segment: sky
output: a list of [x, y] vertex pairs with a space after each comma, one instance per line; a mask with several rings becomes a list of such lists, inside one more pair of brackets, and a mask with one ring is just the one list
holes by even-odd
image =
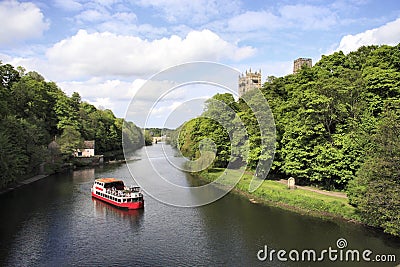
[[[331, 1], [311, 0], [293, 1], [245, 0], [138, 0], [134, 1], [116, 0], [100, 0], [94, 1], [74, 0], [22, 1], [0, 1], [0, 61], [23, 67], [28, 71], [37, 71], [49, 81], [54, 81], [68, 96], [77, 91], [83, 99], [99, 108], [111, 109], [117, 117], [124, 118], [132, 100], [140, 89], [158, 73], [180, 64], [197, 61], [216, 62], [243, 72], [249, 69], [262, 71], [262, 83], [271, 75], [279, 77], [292, 73], [294, 59], [301, 57], [312, 58], [314, 64], [323, 56], [341, 50], [346, 54], [363, 45], [380, 44], [397, 45], [400, 41], [400, 3], [396, 0], [335, 0]], [[153, 107], [154, 116], [145, 126], [162, 127], [163, 123], [162, 115], [185, 113], [186, 102], [201, 103], [195, 99], [205, 99], [218, 92], [227, 92], [222, 88], [216, 86], [209, 88], [198, 85], [178, 87], [162, 97]]]

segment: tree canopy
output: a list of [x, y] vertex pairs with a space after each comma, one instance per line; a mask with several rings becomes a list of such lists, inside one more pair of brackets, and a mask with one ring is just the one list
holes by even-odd
[[[40, 164], [47, 162], [48, 152], [47, 145], [57, 137], [62, 152], [69, 155], [85, 140], [95, 140], [95, 146], [96, 154], [122, 149], [122, 133], [129, 141], [132, 148], [138, 148], [144, 144], [142, 130], [131, 122], [127, 122], [120, 118], [116, 118], [111, 110], [101, 110], [90, 104], [82, 101], [80, 95], [75, 92], [69, 97], [53, 82], [47, 82], [38, 72], [26, 72], [21, 66], [16, 69], [11, 64], [4, 64], [0, 62], [0, 147], [1, 151], [0, 174], [0, 188], [6, 186], [17, 178], [29, 174], [33, 174], [37, 172]], [[123, 127], [124, 123], [128, 127]]]
[[[384, 228], [389, 233], [400, 235], [399, 202], [400, 195], [399, 156], [398, 152], [400, 134], [398, 130], [399, 121], [400, 81], [400, 44], [396, 46], [365, 46], [346, 55], [340, 51], [324, 57], [312, 67], [303, 67], [298, 73], [280, 77], [269, 77], [260, 90], [268, 102], [273, 114], [276, 130], [275, 155], [268, 178], [295, 177], [297, 183], [317, 186], [328, 189], [348, 190], [352, 204], [357, 207], [365, 223]], [[273, 149], [263, 146], [262, 139], [268, 137], [261, 134], [254, 107], [250, 108], [248, 103], [257, 103], [257, 97], [252, 96], [250, 91], [236, 102], [230, 94], [215, 95], [212, 99], [222, 101], [234, 111], [239, 119], [244, 123], [248, 137], [240, 136], [240, 132], [232, 134], [235, 122], [234, 116], [215, 106], [212, 100], [207, 101], [203, 116], [180, 126], [177, 144], [183, 154], [193, 159], [200, 158], [199, 145], [204, 138], [211, 138], [216, 145], [216, 156], [211, 167], [225, 167], [234, 160], [237, 166], [243, 165], [246, 157], [247, 168], [254, 170], [259, 160], [266, 155], [260, 152]], [[242, 142], [249, 142], [248, 157], [243, 156], [244, 151], [240, 151]], [[211, 114], [220, 121], [226, 122], [224, 126], [207, 118]]]

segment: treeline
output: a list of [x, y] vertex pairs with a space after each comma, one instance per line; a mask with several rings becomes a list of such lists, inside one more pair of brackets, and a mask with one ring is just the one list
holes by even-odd
[[[273, 114], [276, 127], [275, 155], [268, 178], [285, 177], [295, 177], [297, 183], [318, 186], [327, 189], [347, 190], [351, 204], [356, 206], [363, 221], [370, 225], [381, 227], [391, 234], [400, 235], [400, 68], [400, 46], [365, 46], [347, 55], [339, 52], [324, 57], [311, 68], [304, 67], [297, 73], [278, 78], [269, 76], [261, 91], [268, 102]], [[178, 129], [179, 134], [176, 143], [185, 156], [196, 159], [201, 157], [201, 148], [210, 143], [201, 140], [212, 139], [215, 145], [209, 149], [218, 152], [211, 167], [225, 167], [234, 161], [236, 166], [247, 164], [248, 169], [254, 169], [258, 160], [266, 155], [261, 140], [268, 137], [260, 135], [259, 125], [249, 104], [256, 104], [259, 99], [250, 91], [246, 97], [246, 102], [241, 99], [236, 102], [230, 94], [216, 95], [212, 99], [221, 101], [234, 110], [247, 129], [248, 139], [232, 133], [214, 120], [207, 118], [210, 112], [217, 112], [211, 99], [207, 102], [203, 117], [194, 119], [186, 123]], [[242, 161], [240, 140], [246, 140], [250, 148], [245, 162]], [[228, 120], [235, 124], [235, 118], [231, 116]], [[218, 118], [229, 115], [220, 114]]]
[[38, 72], [27, 72], [21, 67], [15, 68], [9, 64], [0, 63], [0, 177], [0, 188], [14, 182], [17, 177], [37, 173], [40, 164], [49, 161], [48, 144], [56, 139], [61, 154], [68, 158], [76, 148], [82, 147], [83, 140], [95, 140], [95, 154], [102, 154], [106, 152], [122, 149], [122, 134], [124, 134], [124, 142], [133, 149], [140, 147], [144, 143], [142, 131], [132, 123], [120, 118], [116, 118], [111, 110], [101, 110], [90, 104], [82, 101], [78, 93], [73, 93], [71, 97], [67, 96], [54, 82], [47, 82]]

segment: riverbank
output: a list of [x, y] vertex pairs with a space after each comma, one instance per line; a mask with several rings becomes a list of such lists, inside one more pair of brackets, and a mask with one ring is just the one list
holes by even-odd
[[[360, 219], [355, 212], [355, 208], [348, 204], [347, 197], [344, 197], [343, 194], [328, 194], [327, 191], [320, 192], [316, 189], [298, 187], [291, 190], [287, 188], [287, 184], [284, 184], [280, 181], [265, 180], [257, 190], [251, 193], [247, 191], [253, 174], [246, 172], [234, 188], [233, 192], [248, 198], [250, 202], [264, 205], [273, 206], [303, 214], [326, 219], [342, 219], [347, 221], [360, 223]], [[209, 182], [213, 181], [221, 176], [221, 185], [228, 181], [234, 179], [243, 172], [239, 170], [214, 169], [210, 172], [202, 172], [198, 177]]]
[[69, 171], [88, 168], [89, 167], [96, 167], [100, 165], [115, 164], [121, 164], [127, 162], [138, 160], [137, 158], [132, 158], [120, 160], [107, 161], [100, 164], [95, 163], [94, 165], [92, 161], [94, 159], [90, 158], [80, 158], [81, 160], [79, 162], [79, 158], [75, 158], [70, 162], [65, 163], [61, 165], [53, 164], [46, 165], [43, 170], [42, 174], [35, 175], [31, 176], [27, 175], [19, 178], [4, 188], [0, 188], [0, 195], [14, 190], [42, 179], [47, 177], [53, 174]]
[[8, 187], [1, 190], [0, 191], [0, 195], [11, 191], [21, 187], [25, 185], [27, 185], [42, 179], [47, 177], [50, 175], [48, 174], [43, 174], [39, 175], [36, 175], [27, 179], [21, 180], [22, 181], [17, 181]]

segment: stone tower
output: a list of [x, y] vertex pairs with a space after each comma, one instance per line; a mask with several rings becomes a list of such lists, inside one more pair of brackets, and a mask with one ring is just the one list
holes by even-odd
[[294, 74], [298, 72], [304, 64], [305, 65], [311, 68], [312, 66], [312, 59], [310, 58], [299, 58], [295, 60], [294, 61], [293, 72]]
[[243, 74], [242, 73], [239, 77], [239, 88], [238, 93], [240, 98], [244, 93], [245, 93], [253, 89], [262, 87], [261, 86], [261, 70], [257, 71], [253, 73], [250, 68], [249, 72], [246, 69], [245, 75]]

